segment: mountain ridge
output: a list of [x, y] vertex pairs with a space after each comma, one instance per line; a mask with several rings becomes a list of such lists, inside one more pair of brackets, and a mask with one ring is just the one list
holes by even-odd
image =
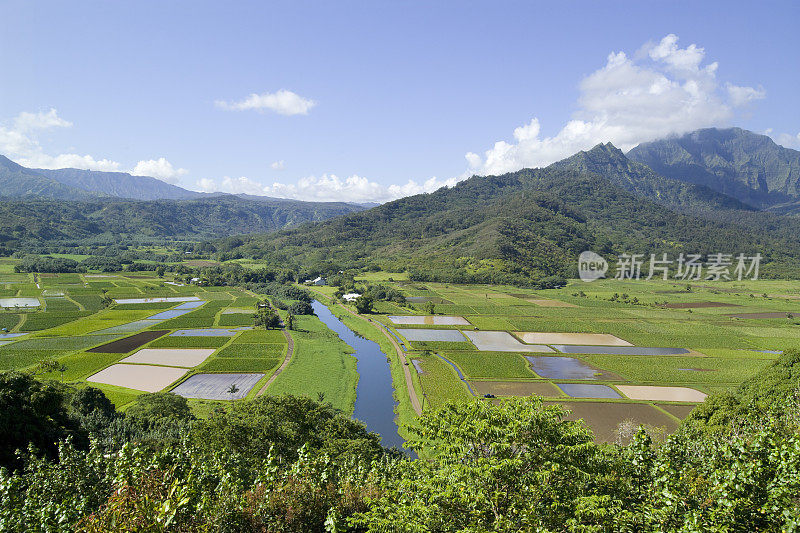
[[730, 196], [759, 209], [764, 209], [800, 200], [800, 152], [777, 144], [770, 137], [739, 128], [705, 128], [680, 136], [639, 144], [626, 154], [630, 159], [645, 164], [657, 173], [666, 177], [698, 185], [704, 185]]

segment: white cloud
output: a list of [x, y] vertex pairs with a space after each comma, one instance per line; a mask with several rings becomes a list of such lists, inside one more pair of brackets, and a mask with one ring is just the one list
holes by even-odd
[[767, 135], [770, 135], [776, 143], [785, 147], [790, 148], [797, 150], [800, 150], [800, 132], [796, 135], [788, 134], [786, 133], [774, 134], [771, 132], [767, 132]]
[[442, 187], [455, 185], [462, 177], [443, 180], [433, 177], [423, 182], [409, 181], [404, 184], [386, 186], [357, 175], [343, 178], [333, 174], [324, 174], [319, 177], [314, 176], [304, 177], [293, 183], [275, 182], [265, 185], [246, 177], [233, 178], [225, 176], [219, 184], [209, 179], [199, 180], [198, 185], [203, 192], [225, 192], [235, 194], [243, 193], [256, 195], [313, 201], [370, 202], [383, 202], [415, 194], [432, 192]]
[[285, 168], [285, 162], [284, 160], [280, 160], [274, 162], [270, 165], [273, 170], [284, 170]]
[[315, 101], [301, 96], [289, 90], [282, 89], [274, 93], [266, 93], [258, 94], [254, 93], [242, 100], [234, 102], [230, 102], [219, 100], [215, 102], [216, 106], [222, 109], [239, 111], [246, 110], [255, 110], [261, 112], [272, 111], [282, 115], [307, 115], [310, 109], [316, 105]]
[[670, 34], [657, 43], [648, 43], [632, 58], [624, 52], [611, 52], [604, 66], [581, 80], [578, 109], [572, 118], [552, 137], [542, 136], [539, 120], [534, 117], [526, 124], [515, 129], [512, 142], [499, 141], [481, 157], [471, 151], [465, 155], [471, 172], [481, 174], [497, 174], [529, 167], [543, 166], [603, 142], [611, 142], [625, 151], [640, 143], [705, 127], [728, 125], [734, 117], [736, 108], [766, 95], [764, 89], [731, 85], [721, 86], [715, 77], [719, 66], [716, 62], [705, 64], [705, 49], [694, 44], [680, 49], [677, 36]]
[[90, 155], [83, 155], [71, 153], [59, 154], [54, 156], [45, 153], [39, 141], [39, 133], [56, 128], [69, 128], [73, 124], [58, 116], [56, 109], [51, 108], [49, 111], [36, 113], [22, 112], [13, 119], [11, 126], [0, 125], [0, 152], [16, 162], [26, 167], [51, 169], [62, 168], [75, 168], [106, 171], [114, 171], [119, 170], [120, 164], [109, 159], [97, 159]]
[[755, 100], [765, 99], [766, 95], [766, 91], [760, 85], [758, 89], [751, 87], [743, 86], [739, 86], [729, 83], [726, 86], [731, 101], [734, 106], [741, 106]]
[[131, 173], [138, 176], [150, 176], [172, 184], [176, 184], [180, 181], [180, 177], [188, 173], [187, 169], [181, 168], [175, 168], [166, 158], [162, 157], [156, 160], [143, 160], [138, 162]]

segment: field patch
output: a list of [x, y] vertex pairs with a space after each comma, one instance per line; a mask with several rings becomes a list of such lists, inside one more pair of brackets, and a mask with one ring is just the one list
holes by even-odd
[[609, 386], [597, 384], [557, 384], [557, 386], [569, 396], [575, 398], [588, 398], [611, 399], [620, 399], [623, 397]]
[[459, 330], [413, 329], [397, 329], [398, 333], [410, 341], [424, 341], [455, 342], [467, 342], [467, 339], [463, 336]]
[[590, 346], [568, 345], [552, 345], [555, 349], [563, 353], [578, 354], [595, 354], [618, 355], [660, 356], [671, 355], [685, 355], [691, 352], [683, 348], [672, 348], [621, 346], [610, 347], [608, 346]]
[[703, 402], [707, 395], [694, 389], [686, 387], [656, 386], [622, 385], [618, 385], [618, 389], [629, 398], [637, 400], [660, 401], [693, 402]]
[[214, 328], [202, 328], [200, 329], [186, 329], [174, 331], [170, 336], [177, 337], [202, 337], [225, 336], [231, 337], [236, 335], [242, 329]]
[[183, 336], [179, 337], [169, 336], [164, 336], [151, 343], [149, 347], [154, 348], [219, 348], [230, 342], [230, 337], [208, 336]]
[[143, 319], [116, 326], [89, 333], [93, 335], [112, 334], [118, 334], [131, 333], [154, 325], [160, 322], [159, 320], [155, 320]]
[[458, 316], [444, 316], [440, 315], [428, 316], [423, 316], [407, 315], [405, 316], [388, 316], [388, 319], [395, 324], [406, 325], [471, 325], [468, 321], [462, 317]]
[[505, 381], [471, 381], [470, 385], [476, 395], [481, 396], [488, 394], [496, 396], [536, 396], [552, 398], [561, 396], [561, 392], [552, 384], [547, 382], [527, 382]]
[[87, 351], [91, 353], [127, 353], [168, 333], [167, 331], [146, 331], [93, 348]]
[[187, 309], [182, 310], [178, 309], [169, 309], [153, 315], [148, 318], [151, 320], [164, 320], [176, 318], [191, 312], [193, 310]]
[[681, 419], [685, 419], [694, 410], [695, 406], [693, 405], [665, 404], [655, 404], [660, 408], [666, 411], [671, 414], [677, 418]]
[[[196, 374], [191, 376], [172, 390], [171, 392], [187, 398], [215, 400], [235, 400], [244, 398], [265, 374], [259, 373], [210, 373], [208, 374]], [[229, 392], [232, 386], [239, 390], [234, 393]]]
[[268, 357], [276, 359], [285, 357], [287, 344], [244, 344], [234, 343], [223, 348], [217, 355], [217, 357], [240, 357], [249, 358]]
[[178, 303], [201, 300], [196, 296], [188, 296], [186, 297], [162, 297], [140, 298], [120, 298], [114, 300], [118, 304], [136, 304], [159, 303], [171, 302], [172, 303]]
[[677, 423], [667, 415], [646, 404], [622, 403], [588, 402], [564, 402], [559, 404], [572, 412], [567, 418], [571, 420], [583, 419], [593, 432], [597, 442], [614, 442], [617, 437], [617, 427], [623, 422], [629, 421], [637, 425], [646, 425], [656, 427], [662, 427], [668, 432], [674, 431], [677, 427]]
[[549, 379], [570, 380], [620, 380], [621, 378], [615, 374], [604, 371], [580, 360], [570, 357], [546, 356], [524, 356], [529, 361], [534, 372], [541, 377]]
[[185, 375], [188, 369], [169, 367], [142, 365], [115, 364], [87, 378], [89, 382], [111, 385], [148, 392], [158, 392]]
[[16, 342], [13, 348], [16, 350], [54, 350], [69, 351], [82, 350], [104, 342], [112, 341], [119, 338], [119, 335], [103, 335], [101, 336], [84, 336], [62, 337], [47, 337], [27, 339]]
[[513, 333], [525, 343], [534, 344], [593, 345], [616, 346], [632, 346], [632, 344], [611, 334], [593, 333], [556, 333], [534, 332], [515, 332]]
[[760, 312], [756, 313], [749, 313], [729, 314], [723, 315], [732, 318], [747, 319], [763, 319], [784, 318], [788, 318], [790, 314], [795, 317], [800, 316], [800, 312]]
[[703, 301], [705, 302], [677, 302], [664, 304], [663, 307], [670, 309], [685, 309], [706, 308], [729, 307], [738, 307], [741, 305], [723, 302]]
[[521, 352], [537, 352], [541, 353], [554, 351], [550, 348], [543, 345], [531, 345], [523, 344], [506, 331], [465, 331], [463, 332], [478, 349], [482, 351], [498, 351]]
[[541, 299], [536, 299], [526, 298], [525, 301], [536, 305], [540, 307], [572, 308], [577, 308], [578, 306], [571, 303], [566, 302], [557, 300]]
[[121, 361], [123, 363], [133, 363], [163, 365], [185, 367], [194, 367], [204, 362], [208, 357], [214, 353], [215, 349], [211, 348], [198, 348], [192, 349], [170, 348], [146, 348], [139, 351]]
[[40, 302], [38, 298], [14, 297], [8, 298], [0, 298], [0, 307], [7, 308], [35, 308], [40, 306]]
[[255, 330], [243, 331], [240, 336], [236, 340], [237, 343], [286, 343], [286, 339], [283, 332], [280, 330], [262, 330]]

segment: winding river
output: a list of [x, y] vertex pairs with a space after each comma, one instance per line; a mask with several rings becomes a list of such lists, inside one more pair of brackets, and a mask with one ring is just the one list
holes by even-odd
[[393, 387], [390, 369], [386, 355], [377, 343], [359, 336], [341, 321], [324, 305], [315, 299], [311, 304], [317, 317], [330, 329], [355, 350], [354, 355], [357, 359], [357, 369], [359, 378], [353, 418], [363, 421], [366, 425], [368, 430], [380, 434], [383, 446], [402, 448], [403, 440], [398, 433], [398, 427], [395, 421], [395, 408], [397, 404], [393, 396]]

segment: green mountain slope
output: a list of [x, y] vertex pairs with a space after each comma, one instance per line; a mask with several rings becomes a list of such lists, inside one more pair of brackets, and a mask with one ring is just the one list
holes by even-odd
[[610, 143], [598, 145], [589, 151], [582, 151], [569, 158], [553, 164], [550, 168], [598, 174], [611, 183], [634, 194], [668, 206], [692, 210], [740, 209], [753, 210], [750, 206], [738, 200], [703, 185], [698, 185], [664, 177], [659, 175], [646, 165], [629, 159], [617, 148]]
[[[415, 279], [525, 283], [551, 275], [571, 275], [579, 252], [589, 249], [612, 256], [625, 252], [634, 253], [754, 253], [759, 250], [775, 268], [783, 268], [800, 255], [800, 246], [790, 233], [773, 236], [759, 229], [682, 214], [629, 192], [597, 174], [573, 170], [571, 165], [556, 165], [543, 169], [528, 169], [499, 176], [473, 177], [448, 189], [401, 199], [360, 213], [267, 236], [250, 235], [233, 253], [325, 271], [348, 267], [379, 267], [389, 271], [410, 270]], [[788, 226], [800, 232], [800, 221]]]
[[738, 128], [720, 129], [711, 128], [699, 130], [681, 137], [644, 143], [630, 150], [627, 155], [631, 159], [647, 165], [657, 173], [666, 177], [705, 186], [758, 208], [766, 208], [800, 199], [800, 152], [777, 145], [769, 137]]
[[32, 197], [71, 200], [83, 200], [97, 198], [103, 195], [84, 190], [61, 183], [38, 172], [21, 166], [0, 154], [0, 198], [34, 198]]
[[138, 200], [147, 200], [170, 199], [177, 200], [199, 198], [207, 195], [201, 193], [187, 190], [154, 178], [145, 176], [133, 176], [127, 173], [117, 172], [104, 172], [75, 169], [61, 169], [55, 170], [35, 169], [36, 172], [70, 187], [114, 197]]
[[0, 240], [13, 248], [54, 241], [71, 242], [86, 240], [105, 242], [181, 239], [199, 240], [239, 234], [269, 232], [311, 221], [319, 221], [360, 210], [358, 206], [341, 203], [318, 203], [287, 200], [270, 200], [252, 201], [228, 195], [222, 197], [196, 200], [123, 201], [119, 200], [88, 201], [8, 200], [0, 202]]

